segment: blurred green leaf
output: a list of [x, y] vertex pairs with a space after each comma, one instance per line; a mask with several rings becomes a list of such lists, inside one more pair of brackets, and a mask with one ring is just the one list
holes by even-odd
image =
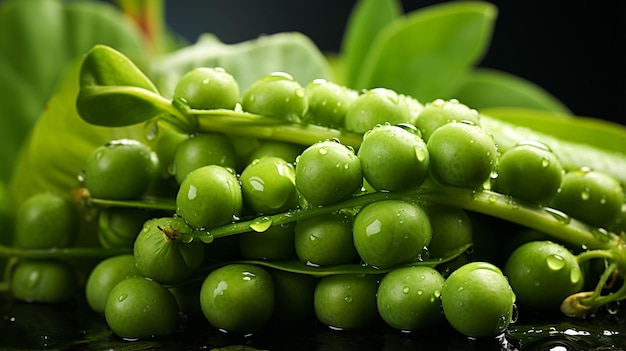
[[402, 15], [402, 9], [398, 1], [394, 0], [363, 0], [358, 2], [353, 9], [348, 20], [342, 43], [341, 50], [342, 55], [341, 60], [344, 70], [344, 79], [343, 84], [350, 87], [354, 86], [361, 72], [363, 62], [371, 46], [373, 38], [385, 27], [398, 17]]
[[414, 97], [422, 101], [431, 101], [437, 98], [450, 98], [452, 94], [463, 81], [472, 68], [483, 56], [487, 50], [490, 42], [497, 11], [495, 6], [486, 2], [472, 2], [449, 2], [420, 9], [397, 19], [387, 26], [374, 38], [370, 49], [363, 59], [361, 72], [353, 88], [358, 89], [380, 87], [386, 87]]
[[[46, 102], [52, 94], [60, 73], [68, 62], [82, 55], [95, 44], [106, 44], [126, 51], [139, 53], [143, 47], [141, 35], [134, 25], [121, 12], [111, 5], [101, 2], [66, 2], [59, 0], [7, 0], [0, 3], [0, 84], [0, 138], [1, 142], [0, 155], [3, 161], [0, 171], [0, 179], [7, 181], [11, 174], [20, 148], [28, 132], [45, 108]], [[51, 125], [50, 133], [54, 133], [57, 128]]]
[[152, 61], [148, 74], [164, 96], [171, 97], [176, 84], [182, 75], [197, 67], [222, 67], [236, 79], [242, 91], [258, 79], [274, 71], [283, 71], [292, 75], [299, 83], [304, 85], [317, 78], [333, 79], [332, 70], [329, 63], [309, 37], [295, 31], [263, 36], [256, 39], [234, 44], [224, 44], [211, 34], [203, 34], [196, 43], [173, 53]]
[[521, 107], [533, 109], [558, 112], [564, 114], [570, 113], [569, 109], [555, 97], [542, 88], [535, 84], [522, 78], [509, 73], [491, 69], [483, 68], [479, 68], [469, 75], [460, 87], [455, 93], [455, 97], [467, 105], [477, 109], [506, 106], [513, 107]]

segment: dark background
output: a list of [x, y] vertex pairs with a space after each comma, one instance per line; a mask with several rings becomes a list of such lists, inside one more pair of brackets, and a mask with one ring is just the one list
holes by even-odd
[[[492, 1], [498, 8], [499, 12], [490, 50], [480, 65], [509, 72], [529, 80], [541, 86], [566, 104], [575, 114], [607, 119], [626, 124], [626, 1], [619, 0], [603, 1], [579, 0], [564, 1], [546, 0], [500, 0]], [[166, 0], [166, 20], [172, 30], [194, 42], [201, 33], [211, 32], [227, 43], [234, 43], [254, 38], [262, 34], [269, 34], [284, 31], [300, 31], [307, 35], [324, 51], [337, 51], [340, 47], [346, 21], [355, 1], [341, 0], [317, 0], [313, 1], [287, 0]], [[408, 11], [441, 2], [416, 0], [403, 2], [404, 10]]]

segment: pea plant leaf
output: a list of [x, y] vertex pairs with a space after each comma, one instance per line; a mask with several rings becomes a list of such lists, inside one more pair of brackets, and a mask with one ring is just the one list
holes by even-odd
[[450, 98], [474, 65], [482, 58], [489, 46], [497, 11], [494, 5], [484, 2], [450, 2], [419, 9], [398, 18], [381, 30], [374, 38], [370, 48], [364, 57], [359, 76], [352, 88], [367, 89], [377, 87], [386, 87], [414, 97], [422, 101], [429, 101], [439, 98]]
[[520, 77], [501, 71], [485, 68], [478, 68], [466, 77], [466, 79], [455, 93], [454, 97], [465, 104], [474, 108], [478, 109], [502, 106], [515, 107], [520, 107], [539, 110], [552, 111], [564, 116], [571, 112], [565, 105], [552, 95], [542, 88], [535, 84]]
[[141, 35], [135, 26], [114, 6], [101, 2], [72, 2], [57, 0], [5, 0], [0, 3], [0, 71], [0, 156], [3, 160], [0, 170], [0, 180], [7, 181], [11, 175], [19, 150], [29, 131], [41, 114], [54, 90], [60, 73], [68, 62], [82, 55], [95, 44], [106, 44], [127, 52], [141, 53], [143, 46]]
[[149, 78], [127, 57], [118, 51], [108, 46], [102, 45], [95, 45], [87, 54], [82, 62], [80, 74], [80, 89], [76, 103], [78, 112], [83, 119], [91, 124], [105, 126], [123, 126], [135, 124], [152, 118], [162, 113], [169, 105], [169, 101], [161, 97], [157, 89]]
[[182, 75], [197, 67], [222, 67], [236, 79], [242, 91], [258, 79], [274, 71], [284, 71], [292, 75], [299, 83], [304, 85], [317, 78], [333, 79], [332, 72], [330, 65], [324, 56], [310, 38], [298, 32], [285, 32], [263, 36], [256, 39], [234, 44], [224, 44], [213, 35], [209, 34], [202, 35], [196, 43], [175, 52], [152, 61], [148, 74], [164, 96], [171, 97], [176, 84]]
[[385, 27], [402, 14], [402, 10], [397, 0], [364, 0], [358, 2], [352, 11], [348, 20], [342, 43], [341, 52], [341, 63], [345, 69], [344, 84], [348, 86], [354, 86], [361, 71], [363, 59], [367, 55], [374, 37]]

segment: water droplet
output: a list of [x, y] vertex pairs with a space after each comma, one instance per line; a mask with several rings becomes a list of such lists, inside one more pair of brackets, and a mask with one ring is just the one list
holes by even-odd
[[[410, 291], [410, 287], [406, 286], [404, 286], [402, 290], [402, 291], [404, 294], [408, 294]], [[418, 292], [419, 294], [419, 291]]]
[[611, 240], [611, 235], [606, 229], [602, 228], [592, 228], [591, 231], [592, 235], [597, 238], [604, 242], [607, 242]]
[[572, 269], [570, 272], [570, 279], [571, 283], [576, 284], [582, 279], [582, 275], [579, 269]]
[[493, 195], [490, 195], [488, 198], [488, 202], [493, 204], [493, 203], [497, 202], [497, 196]]
[[328, 154], [328, 149], [325, 147], [320, 147], [318, 151], [321, 155], [325, 155]]
[[352, 296], [348, 295], [344, 297], [344, 301], [347, 303], [352, 303], [353, 299]]
[[122, 293], [124, 294], [120, 294], [117, 299], [118, 302], [121, 302], [125, 300], [128, 296], [126, 293]]
[[417, 292], [418, 295], [423, 295], [423, 290], [419, 289]]
[[519, 312], [518, 308], [516, 304], [513, 304], [512, 307], [513, 307], [512, 312], [512, 314], [510, 322], [512, 323], [516, 323], [519, 317]]
[[547, 207], [543, 209], [546, 212], [556, 219], [559, 223], [564, 224], [568, 224], [571, 220], [569, 216], [565, 213], [559, 210], [553, 208]]
[[152, 141], [156, 139], [158, 135], [159, 131], [159, 128], [158, 123], [156, 119], [154, 119], [147, 121], [144, 125], [144, 133], [145, 137], [148, 141]]
[[564, 268], [566, 263], [563, 257], [559, 255], [555, 254], [551, 255], [550, 255], [545, 258], [546, 263], [550, 269], [556, 271], [560, 270]]
[[550, 159], [547, 157], [543, 157], [541, 161], [541, 167], [546, 168], [550, 165]]
[[263, 232], [270, 228], [272, 224], [272, 222], [271, 218], [267, 217], [263, 217], [253, 221], [249, 226], [250, 226], [250, 228], [257, 232]]
[[612, 315], [616, 315], [619, 313], [620, 309], [620, 301], [612, 301], [607, 304], [606, 307], [607, 312]]
[[416, 148], [415, 146], [415, 153], [416, 157], [419, 162], [423, 162], [426, 159], [427, 155], [426, 151], [421, 147], [417, 146]]
[[589, 199], [591, 195], [590, 190], [587, 186], [586, 189], [585, 187], [581, 193], [581, 199], [584, 200], [589, 200]]
[[187, 198], [190, 200], [194, 200], [196, 198], [197, 194], [197, 189], [195, 186], [191, 185], [190, 186], [187, 194]]

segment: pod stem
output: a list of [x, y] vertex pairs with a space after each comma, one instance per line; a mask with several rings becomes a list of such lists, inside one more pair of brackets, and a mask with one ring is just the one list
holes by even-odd
[[101, 259], [113, 256], [132, 253], [132, 249], [126, 248], [111, 248], [89, 247], [75, 247], [61, 248], [39, 249], [25, 249], [1, 245], [0, 246], [0, 257], [15, 257], [27, 259], [61, 259], [65, 260], [72, 259]]

